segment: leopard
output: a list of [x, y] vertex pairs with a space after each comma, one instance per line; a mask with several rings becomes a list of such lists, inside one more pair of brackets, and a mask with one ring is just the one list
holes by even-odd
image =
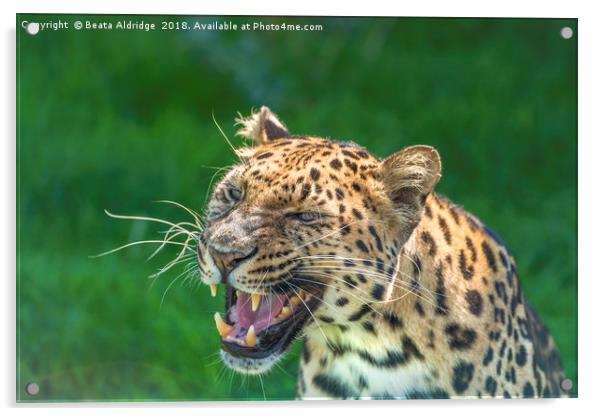
[[294, 342], [301, 342], [296, 392], [297, 399], [374, 399], [535, 398], [565, 397], [561, 384], [565, 377], [560, 355], [554, 339], [534, 308], [527, 303], [518, 276], [515, 259], [499, 235], [470, 212], [434, 191], [443, 174], [440, 154], [432, 145], [410, 145], [382, 159], [352, 141], [340, 141], [321, 136], [292, 134], [275, 113], [265, 106], [247, 116], [235, 119], [246, 144], [234, 149], [237, 160], [212, 190], [196, 250], [200, 281], [210, 287], [212, 296], [223, 286], [225, 309], [214, 316], [220, 343], [219, 355], [226, 366], [243, 374], [260, 375], [269, 371], [287, 353]]

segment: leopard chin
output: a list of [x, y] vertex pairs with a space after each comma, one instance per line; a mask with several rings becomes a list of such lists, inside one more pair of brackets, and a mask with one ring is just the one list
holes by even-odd
[[222, 349], [220, 352], [220, 356], [225, 365], [229, 368], [237, 372], [249, 375], [259, 375], [268, 372], [272, 367], [275, 364], [285, 355], [284, 353], [267, 356], [263, 358], [252, 358], [237, 356], [231, 354]]

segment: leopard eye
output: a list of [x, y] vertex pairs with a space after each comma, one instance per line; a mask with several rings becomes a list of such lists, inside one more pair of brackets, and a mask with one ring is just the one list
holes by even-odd
[[314, 221], [320, 219], [321, 217], [320, 213], [314, 212], [301, 212], [297, 213], [292, 213], [287, 216], [290, 218], [292, 218], [305, 223], [309, 223]]
[[242, 198], [242, 192], [243, 191], [238, 188], [233, 187], [229, 187], [224, 190], [224, 195], [227, 200], [231, 203], [235, 203], [240, 201]]

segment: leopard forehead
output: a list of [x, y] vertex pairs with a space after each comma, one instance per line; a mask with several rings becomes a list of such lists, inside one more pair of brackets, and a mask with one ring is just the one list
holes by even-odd
[[[375, 187], [376, 178], [375, 169], [380, 163], [379, 159], [361, 147], [351, 142], [338, 142], [318, 137], [302, 136], [282, 140], [254, 148], [243, 159], [244, 163], [236, 176], [256, 188], [273, 192], [289, 194], [298, 194], [300, 203], [306, 199], [342, 201], [346, 194], [361, 194], [370, 182], [370, 189]], [[294, 202], [295, 198], [289, 198], [287, 202]]]

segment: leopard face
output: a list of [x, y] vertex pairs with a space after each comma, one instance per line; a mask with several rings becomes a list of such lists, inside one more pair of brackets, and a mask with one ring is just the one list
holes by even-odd
[[361, 317], [389, 299], [394, 286], [392, 281], [398, 270], [400, 250], [418, 223], [426, 198], [439, 179], [441, 167], [438, 153], [429, 146], [413, 146], [381, 160], [355, 144], [339, 142], [312, 136], [292, 136], [271, 111], [264, 106], [260, 111], [240, 121], [243, 127], [239, 134], [255, 140], [255, 146], [238, 150], [240, 162], [230, 170], [216, 187], [206, 210], [205, 227], [199, 241], [197, 254], [201, 280], [215, 291], [216, 285], [225, 285], [225, 312], [214, 316], [221, 340], [221, 355], [227, 366], [244, 373], [260, 373], [269, 369], [285, 352], [296, 337], [317, 332], [333, 337], [360, 323]]

